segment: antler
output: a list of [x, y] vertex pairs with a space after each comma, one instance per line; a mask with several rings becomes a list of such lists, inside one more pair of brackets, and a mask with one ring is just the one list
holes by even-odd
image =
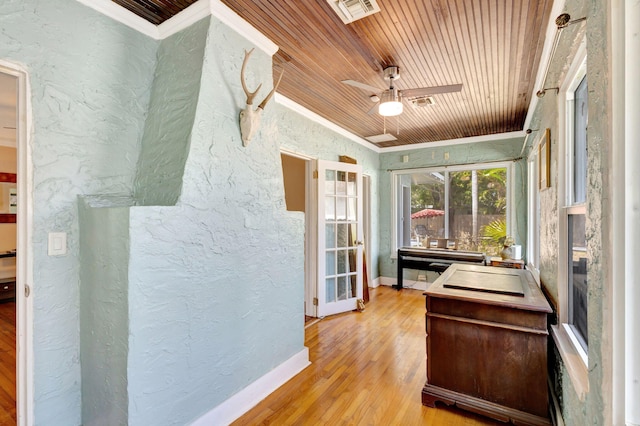
[[263, 110], [277, 89], [283, 76], [284, 70], [282, 70], [278, 79], [276, 83], [271, 91], [260, 104], [258, 107], [259, 108]]
[[253, 92], [249, 91], [245, 83], [244, 73], [246, 65], [251, 54], [252, 54], [254, 50], [253, 48], [249, 51], [245, 51], [245, 55], [242, 66], [241, 71], [241, 80], [242, 86], [247, 98], [246, 103], [248, 105], [252, 105], [254, 98], [260, 89], [262, 84], [258, 85], [257, 89]]

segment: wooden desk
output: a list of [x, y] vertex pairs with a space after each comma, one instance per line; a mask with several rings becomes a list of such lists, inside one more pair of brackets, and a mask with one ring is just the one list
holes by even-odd
[[403, 270], [406, 268], [427, 271], [434, 271], [440, 273], [444, 272], [452, 263], [461, 263], [486, 264], [485, 253], [459, 250], [419, 248], [414, 248], [404, 247], [397, 250], [397, 284], [392, 287], [399, 290], [403, 288]]
[[438, 401], [491, 417], [501, 421], [527, 425], [550, 425], [548, 418], [547, 367], [547, 314], [553, 312], [528, 270], [522, 270], [460, 264], [454, 264], [434, 282], [426, 292], [427, 380], [422, 391], [422, 404], [433, 407]]

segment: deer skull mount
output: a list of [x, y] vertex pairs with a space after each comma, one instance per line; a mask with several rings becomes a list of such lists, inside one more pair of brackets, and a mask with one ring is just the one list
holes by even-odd
[[246, 106], [240, 113], [240, 127], [243, 144], [246, 148], [257, 131], [260, 124], [262, 112], [269, 101], [275, 92], [279, 84], [283, 74], [282, 71], [277, 82], [271, 91], [254, 111], [253, 106], [253, 100], [263, 84], [258, 85], [258, 86], [254, 92], [250, 92], [246, 85], [244, 76], [246, 65], [254, 49], [249, 50], [251, 51], [246, 51], [241, 70], [241, 81], [243, 89], [246, 95]]

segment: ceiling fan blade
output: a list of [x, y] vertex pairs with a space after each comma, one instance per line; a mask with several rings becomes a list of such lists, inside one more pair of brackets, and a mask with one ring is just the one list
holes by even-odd
[[367, 84], [352, 80], [342, 80], [342, 83], [366, 90], [372, 93], [377, 94], [383, 92], [385, 89], [376, 88], [376, 87], [368, 85]]
[[366, 113], [369, 115], [371, 115], [378, 112], [379, 102], [380, 101], [376, 102], [374, 106]]
[[461, 91], [462, 87], [462, 84], [456, 84], [450, 85], [408, 89], [400, 91], [404, 98], [410, 98], [430, 95], [446, 93], [457, 92]]

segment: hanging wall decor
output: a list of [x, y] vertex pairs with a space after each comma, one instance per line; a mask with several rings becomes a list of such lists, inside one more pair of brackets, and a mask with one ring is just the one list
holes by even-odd
[[243, 144], [246, 147], [256, 132], [260, 124], [262, 112], [269, 101], [275, 92], [282, 78], [283, 73], [282, 71], [277, 82], [271, 91], [254, 111], [253, 106], [253, 101], [258, 92], [263, 84], [258, 85], [258, 86], [254, 92], [250, 92], [247, 87], [245, 81], [245, 70], [248, 60], [254, 49], [249, 50], [251, 51], [246, 51], [241, 70], [241, 83], [246, 96], [246, 106], [240, 113], [240, 127]]
[[551, 183], [550, 180], [550, 146], [551, 142], [550, 135], [550, 130], [551, 129], [547, 128], [544, 133], [542, 139], [539, 144], [539, 189], [542, 190], [550, 187]]

